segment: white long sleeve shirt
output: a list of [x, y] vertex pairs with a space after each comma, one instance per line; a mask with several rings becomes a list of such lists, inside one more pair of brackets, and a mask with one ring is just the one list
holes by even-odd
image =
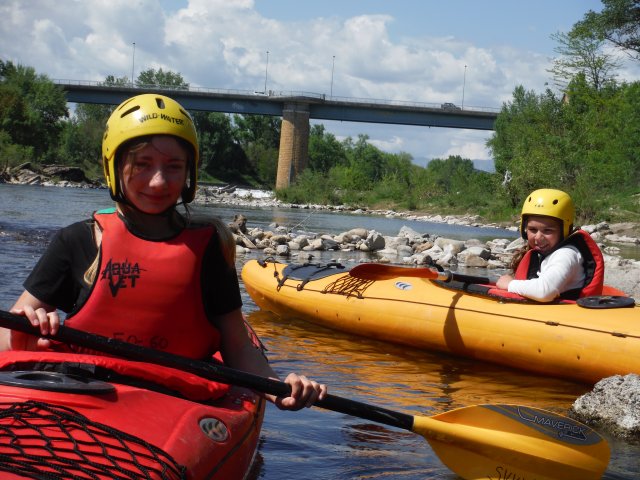
[[548, 302], [554, 300], [563, 292], [584, 286], [585, 278], [583, 263], [583, 258], [577, 248], [568, 245], [560, 248], [550, 254], [542, 260], [537, 278], [526, 280], [512, 280], [508, 286], [508, 291], [541, 302]]

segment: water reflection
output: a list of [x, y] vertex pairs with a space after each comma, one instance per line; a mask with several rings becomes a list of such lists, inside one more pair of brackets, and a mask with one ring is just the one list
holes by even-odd
[[294, 319], [283, 319], [269, 312], [255, 311], [247, 315], [248, 320], [267, 345], [274, 341], [273, 350], [269, 356], [276, 368], [280, 359], [288, 359], [289, 364], [297, 358], [303, 358], [304, 365], [313, 375], [330, 383], [334, 393], [389, 407], [426, 415], [432, 415], [463, 406], [484, 403], [509, 403], [528, 404], [534, 401], [536, 406], [565, 414], [576, 397], [589, 391], [587, 386], [558, 379], [550, 379], [482, 362], [404, 347], [353, 336]]
[[[246, 317], [269, 349], [268, 355], [275, 369], [282, 374], [298, 369], [330, 385], [333, 394], [414, 415], [430, 416], [460, 407], [487, 403], [528, 405], [565, 415], [576, 398], [590, 390], [589, 386], [563, 380], [534, 375], [482, 362], [388, 344], [339, 332], [292, 318], [283, 319], [269, 312], [253, 310]], [[343, 475], [332, 478], [451, 478], [458, 478], [441, 464], [425, 440], [420, 436], [356, 418], [350, 418], [331, 412], [320, 412], [326, 417], [308, 422], [305, 414], [306, 432], [311, 432], [316, 421], [323, 434], [320, 442], [338, 442], [333, 433], [327, 438], [327, 428], [336, 416], [340, 416], [342, 445], [337, 444], [331, 454], [340, 456], [338, 468]], [[635, 460], [638, 446], [608, 438], [612, 452], [611, 466], [603, 478], [608, 480], [623, 478], [629, 480], [640, 475], [640, 468]]]

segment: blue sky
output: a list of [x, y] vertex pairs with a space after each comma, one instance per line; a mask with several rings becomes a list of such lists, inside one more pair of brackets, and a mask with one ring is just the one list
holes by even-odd
[[506, 43], [512, 47], [525, 49], [552, 48], [554, 43], [548, 37], [549, 32], [568, 29], [589, 10], [600, 11], [602, 7], [600, 0], [537, 0], [531, 3], [515, 0], [450, 0], [446, 1], [420, 0], [352, 0], [315, 2], [288, 0], [257, 0], [254, 7], [264, 15], [286, 21], [303, 21], [311, 18], [334, 17], [346, 18], [364, 14], [386, 14], [394, 18], [389, 27], [389, 32], [393, 38], [429, 36], [455, 36], [463, 41], [468, 41], [483, 47], [500, 47]]
[[[246, 90], [263, 90], [266, 70], [269, 90], [329, 93], [332, 87], [334, 96], [440, 103], [445, 102], [461, 103], [463, 88], [465, 107], [501, 107], [518, 85], [540, 93], [553, 84], [548, 71], [557, 46], [550, 36], [558, 31], [566, 32], [590, 10], [601, 11], [600, 0], [538, 0], [531, 2], [509, 0], [341, 0], [308, 1], [300, 0], [1, 0], [0, 5], [0, 58], [32, 67], [53, 79], [102, 81], [108, 75], [129, 77], [150, 68], [178, 71], [192, 86]], [[340, 139], [365, 133], [373, 144], [386, 151], [411, 153], [416, 164], [425, 165], [429, 160], [458, 154], [490, 169], [492, 158], [484, 143], [492, 133], [466, 130], [334, 122], [323, 122]], [[622, 80], [640, 79], [639, 65], [629, 65], [619, 72]]]

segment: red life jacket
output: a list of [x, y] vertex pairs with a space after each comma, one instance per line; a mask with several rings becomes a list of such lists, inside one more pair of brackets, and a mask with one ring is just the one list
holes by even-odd
[[99, 269], [89, 297], [79, 310], [65, 320], [65, 325], [81, 330], [196, 359], [208, 358], [220, 348], [220, 334], [207, 318], [202, 300], [200, 276], [203, 256], [214, 230], [212, 226], [184, 230], [174, 238], [164, 241], [151, 241], [140, 238], [131, 233], [116, 212], [93, 214], [102, 230]]
[[[582, 297], [597, 295], [602, 295], [604, 283], [604, 261], [601, 250], [589, 234], [583, 230], [577, 230], [558, 245], [555, 249], [570, 245], [576, 247], [583, 257], [583, 265], [585, 273], [585, 285], [580, 289], [575, 289], [560, 293], [560, 298], [565, 299], [576, 299]], [[528, 250], [515, 271], [514, 278], [518, 280], [524, 280], [536, 278], [543, 258], [541, 254], [536, 250]]]

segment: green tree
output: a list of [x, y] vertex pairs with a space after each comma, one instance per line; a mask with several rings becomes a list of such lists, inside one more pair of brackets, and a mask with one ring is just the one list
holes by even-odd
[[247, 172], [249, 167], [246, 155], [237, 141], [235, 128], [232, 124], [228, 115], [217, 112], [199, 112], [192, 113], [198, 134], [200, 149], [201, 167], [210, 175], [225, 181], [230, 181], [237, 177], [236, 173]]
[[333, 166], [346, 163], [346, 154], [344, 146], [338, 141], [334, 135], [326, 131], [324, 125], [320, 124], [315, 124], [310, 128], [309, 143], [309, 163], [308, 167], [313, 171], [328, 172]]
[[[635, 82], [631, 84], [624, 85], [620, 92], [619, 107], [616, 117], [617, 124], [613, 126], [619, 134], [613, 136], [612, 140], [620, 142], [619, 150], [626, 160], [622, 165], [624, 172], [624, 177], [628, 185], [635, 189], [640, 185], [640, 146], [639, 142], [640, 136], [640, 82]], [[616, 188], [616, 183], [614, 183], [612, 188]]]
[[39, 161], [53, 161], [63, 127], [63, 121], [68, 115], [65, 96], [63, 90], [52, 82], [45, 75], [36, 75], [34, 68], [15, 65], [11, 62], [0, 62], [0, 127], [9, 134], [12, 142], [27, 147], [32, 147], [34, 158]]
[[280, 117], [269, 116], [265, 115], [233, 115], [233, 122], [237, 130], [237, 137], [242, 146], [246, 148], [253, 143], [259, 143], [269, 148], [279, 148], [281, 125]]
[[[424, 173], [421, 177], [416, 176], [420, 183], [416, 191], [420, 198], [425, 199], [439, 211], [452, 211], [456, 213], [473, 212], [477, 213], [491, 206], [496, 203], [494, 175], [475, 169], [472, 161], [456, 155], [443, 159], [435, 159], [430, 161], [426, 167]], [[425, 189], [429, 194], [424, 198]]]
[[407, 187], [410, 187], [413, 183], [413, 176], [416, 166], [412, 164], [413, 158], [408, 152], [401, 152], [397, 154], [386, 154], [385, 171], [384, 178], [392, 178], [398, 183]]
[[402, 208], [412, 210], [417, 207], [418, 200], [417, 180], [419, 177], [419, 171], [424, 169], [412, 163], [412, 158], [410, 154], [402, 152], [398, 154], [386, 154], [386, 159], [385, 172], [381, 181], [376, 184], [373, 193], [377, 199], [383, 200], [386, 199]]
[[590, 10], [585, 15], [582, 21], [577, 22], [571, 31], [572, 35], [583, 37], [591, 37], [601, 40], [606, 40], [627, 51], [636, 59], [640, 59], [640, 0], [602, 0], [603, 8], [599, 13]]
[[102, 83], [102, 85], [109, 86], [129, 86], [130, 84], [128, 77], [124, 76], [122, 77], [115, 77], [112, 75], [108, 75]]
[[[91, 177], [98, 177], [101, 172], [101, 150], [98, 142], [93, 136], [93, 130], [89, 123], [85, 123], [79, 122], [77, 118], [71, 118], [65, 125], [61, 137], [58, 156], [62, 164], [69, 165], [73, 165], [81, 167]], [[104, 127], [102, 124], [102, 129], [104, 132]]]
[[285, 202], [302, 204], [309, 203], [317, 203], [329, 205], [337, 204], [341, 203], [343, 199], [340, 194], [340, 190], [336, 187], [336, 183], [328, 174], [310, 169], [305, 169], [288, 188], [281, 189], [276, 192], [277, 198]]
[[527, 92], [521, 87], [515, 88], [513, 101], [504, 105], [497, 119], [494, 136], [487, 142], [494, 156], [497, 177], [504, 181], [495, 191], [504, 195], [514, 210], [528, 193], [537, 188], [559, 188], [570, 193], [576, 203], [580, 221], [589, 222], [601, 219], [613, 219], [620, 211], [627, 219], [637, 207], [634, 203], [640, 181], [640, 150], [637, 139], [640, 135], [640, 83], [618, 85], [611, 81], [597, 89], [583, 74], [579, 74], [568, 84], [565, 97], [557, 99], [549, 90], [543, 95]]
[[[86, 126], [90, 128], [84, 133], [89, 135], [94, 143], [99, 147], [101, 142], [105, 126], [108, 119], [116, 106], [109, 104], [102, 104], [80, 103], [75, 106], [75, 116], [78, 124], [90, 124]], [[109, 74], [101, 84], [105, 86], [129, 86], [127, 77], [123, 77], [117, 78]]]
[[457, 156], [451, 156], [444, 160], [439, 159], [435, 159], [429, 162], [426, 168], [427, 172], [432, 178], [435, 185], [441, 193], [447, 194], [466, 190], [466, 184], [473, 174], [474, 170], [473, 161]]
[[275, 188], [275, 183], [277, 172], [278, 157], [279, 153], [276, 148], [268, 147], [261, 143], [253, 143], [246, 148], [246, 156], [250, 159], [252, 167], [252, 174], [257, 180], [261, 186], [271, 189]]
[[0, 129], [7, 134], [11, 142], [20, 144], [28, 142], [26, 128], [27, 130], [29, 122], [28, 115], [28, 108], [26, 100], [23, 96], [21, 90], [18, 86], [8, 82], [5, 76], [0, 84]]
[[261, 185], [271, 188], [275, 185], [281, 128], [281, 121], [279, 117], [259, 115], [234, 115], [235, 132], [240, 145], [245, 153], [252, 172]]
[[599, 91], [577, 78], [569, 87], [571, 101], [564, 108], [567, 121], [567, 137], [571, 139], [572, 148], [566, 155], [573, 156], [572, 181], [568, 186], [579, 206], [579, 216], [588, 222], [612, 207], [616, 208], [625, 191], [631, 194], [637, 191], [640, 178], [640, 152], [637, 139], [640, 132], [640, 109], [637, 104], [640, 99], [640, 84], [623, 85], [621, 86], [611, 85]]
[[[63, 163], [81, 166], [89, 177], [100, 178], [102, 174], [101, 159], [101, 145], [106, 123], [115, 106], [108, 104], [100, 104], [80, 103], [75, 105], [74, 113], [71, 119], [65, 123], [64, 130], [61, 136], [61, 142], [59, 152], [59, 157]], [[127, 77], [116, 78], [109, 74], [101, 85], [112, 86], [129, 86]]]
[[141, 72], [135, 82], [138, 87], [148, 87], [153, 86], [158, 87], [169, 88], [179, 90], [189, 90], [189, 84], [185, 82], [181, 74], [170, 71], [164, 71], [161, 67], [157, 70], [153, 69], [149, 69]]
[[33, 157], [32, 147], [27, 147], [13, 143], [7, 131], [0, 130], [0, 175], [4, 172], [11, 168], [31, 160]]
[[374, 183], [380, 181], [383, 177], [385, 173], [385, 156], [380, 150], [368, 142], [369, 136], [361, 134], [355, 143], [350, 138], [345, 141], [347, 148], [348, 175], [350, 176], [349, 187], [358, 190], [367, 190], [371, 188]]
[[594, 38], [557, 32], [551, 36], [558, 44], [553, 51], [561, 55], [553, 60], [553, 66], [548, 71], [553, 75], [556, 85], [563, 88], [578, 74], [582, 74], [596, 89], [600, 89], [608, 82], [615, 80], [615, 70], [620, 67], [620, 63], [612, 56], [603, 51], [604, 41]]
[[532, 91], [525, 91], [524, 87], [518, 85], [513, 94], [513, 101], [505, 103], [496, 121], [494, 133], [487, 143], [494, 159], [496, 173], [502, 180], [502, 188], [497, 192], [504, 194], [511, 205], [515, 207], [520, 204], [522, 198], [536, 188], [547, 187], [562, 188], [566, 183], [571, 170], [565, 163], [567, 158], [566, 151], [571, 148], [568, 140], [564, 133], [563, 103], [549, 89], [542, 95], [537, 95]]

